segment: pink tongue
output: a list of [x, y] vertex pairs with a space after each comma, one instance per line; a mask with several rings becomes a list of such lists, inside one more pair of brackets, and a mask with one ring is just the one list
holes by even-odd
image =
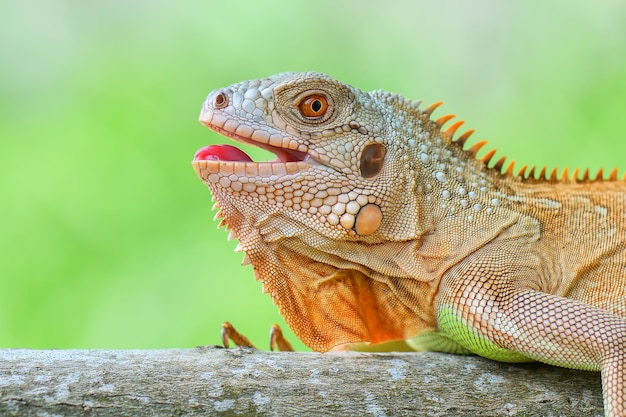
[[253, 160], [245, 153], [236, 147], [229, 145], [211, 145], [202, 148], [197, 151], [194, 156], [194, 160], [216, 160], [229, 161], [252, 162]]

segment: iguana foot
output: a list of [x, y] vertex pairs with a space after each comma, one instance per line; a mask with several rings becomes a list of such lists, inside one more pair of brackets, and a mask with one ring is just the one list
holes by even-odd
[[[241, 347], [256, 348], [250, 341], [249, 339], [242, 334], [238, 332], [230, 322], [223, 322], [221, 330], [221, 336], [223, 345], [225, 348], [229, 348], [229, 340], [232, 340], [236, 345]], [[294, 350], [289, 342], [285, 339], [281, 329], [276, 323], [270, 328], [270, 350], [274, 351], [276, 347], [280, 351], [292, 351]]]
[[223, 322], [221, 329], [221, 336], [223, 345], [225, 348], [229, 348], [229, 340], [231, 340], [238, 346], [243, 347], [256, 348], [249, 340], [249, 339], [237, 331], [234, 327], [230, 322]]
[[280, 351], [294, 351], [292, 345], [285, 339], [281, 329], [278, 324], [274, 324], [270, 330], [270, 350], [273, 351], [276, 347]]

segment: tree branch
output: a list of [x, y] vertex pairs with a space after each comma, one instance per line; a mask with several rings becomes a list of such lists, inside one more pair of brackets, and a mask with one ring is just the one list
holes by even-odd
[[325, 354], [309, 353], [271, 353], [238, 348], [229, 350], [209, 347], [186, 350], [121, 351], [77, 350], [0, 350], [0, 415], [12, 415], [119, 416], [222, 415], [304, 416], [327, 415], [356, 416], [370, 415], [379, 416], [459, 416], [563, 415], [580, 416], [603, 415], [599, 374], [561, 369], [539, 364], [514, 365], [495, 362], [476, 357], [428, 353], [404, 353], [382, 354], [358, 353]]

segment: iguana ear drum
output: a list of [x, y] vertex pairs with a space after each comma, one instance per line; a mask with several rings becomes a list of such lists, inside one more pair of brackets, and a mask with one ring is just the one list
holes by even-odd
[[379, 144], [368, 144], [363, 150], [360, 161], [360, 166], [361, 176], [365, 178], [370, 178], [378, 174], [381, 170], [383, 166], [385, 154], [386, 152], [384, 146]]

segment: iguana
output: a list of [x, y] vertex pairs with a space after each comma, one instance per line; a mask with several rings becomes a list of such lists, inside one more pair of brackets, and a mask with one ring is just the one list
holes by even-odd
[[[242, 151], [230, 145], [213, 145], [198, 150], [193, 161], [194, 168], [213, 193], [220, 219], [240, 242], [238, 248], [246, 253], [243, 264], [250, 264], [295, 334], [316, 352], [334, 349], [432, 350], [455, 353], [472, 353], [504, 362], [538, 361], [570, 368], [601, 371], [606, 416], [626, 416], [626, 182], [618, 179], [616, 170], [604, 181], [601, 171], [592, 179], [588, 171], [538, 173], [525, 166], [517, 172], [504, 158], [493, 162], [494, 151], [476, 157], [486, 141], [467, 144], [473, 129], [455, 137], [462, 121], [442, 127], [455, 116], [430, 117], [441, 102], [420, 109], [420, 103], [383, 91], [364, 92], [319, 73], [282, 73], [268, 78], [243, 82], [211, 92], [202, 106], [200, 121], [212, 130], [240, 142], [256, 145], [277, 155], [274, 161], [254, 162]], [[239, 334], [227, 325], [227, 334]]]

